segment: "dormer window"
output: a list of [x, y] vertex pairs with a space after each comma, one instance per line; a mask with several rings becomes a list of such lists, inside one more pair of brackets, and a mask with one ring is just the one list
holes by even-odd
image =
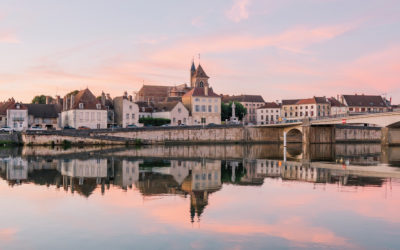
[[99, 111], [101, 108], [101, 104], [96, 104], [96, 107]]
[[83, 103], [79, 103], [79, 109], [83, 109], [84, 108], [84, 104]]
[[204, 87], [204, 83], [202, 81], [199, 83], [199, 87]]
[[16, 104], [16, 109], [20, 109], [20, 104]]

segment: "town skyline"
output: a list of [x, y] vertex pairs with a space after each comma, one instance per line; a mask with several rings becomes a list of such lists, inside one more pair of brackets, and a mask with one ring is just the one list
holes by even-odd
[[[400, 80], [398, 59], [400, 55], [400, 35], [396, 32], [400, 27], [399, 4], [394, 1], [367, 1], [359, 2], [333, 1], [326, 2], [310, 1], [299, 3], [276, 3], [253, 0], [237, 0], [220, 3], [206, 2], [198, 3], [158, 2], [158, 8], [153, 8], [154, 2], [142, 3], [137, 1], [113, 4], [105, 1], [78, 3], [53, 3], [43, 0], [34, 4], [27, 1], [18, 5], [6, 0], [0, 4], [0, 66], [0, 101], [10, 98], [29, 103], [35, 95], [63, 96], [71, 90], [88, 88], [98, 95], [103, 91], [119, 97], [125, 90], [131, 93], [140, 89], [143, 84], [156, 85], [177, 85], [189, 82], [189, 67], [193, 57], [199, 63], [198, 53], [201, 63], [211, 78], [211, 84], [217, 94], [260, 94], [268, 101], [279, 99], [306, 98], [312, 96], [335, 96], [339, 94], [359, 94], [384, 95], [398, 104], [400, 97]], [[151, 10], [152, 15], [143, 15]]]

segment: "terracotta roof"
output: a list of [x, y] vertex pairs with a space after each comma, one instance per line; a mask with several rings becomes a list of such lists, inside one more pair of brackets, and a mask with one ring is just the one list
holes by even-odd
[[278, 108], [282, 107], [278, 104], [274, 102], [266, 102], [268, 103], [264, 103], [266, 104], [258, 108], [259, 109], [274, 108]]
[[282, 105], [296, 105], [313, 104], [329, 104], [329, 103], [325, 97], [314, 97], [305, 99], [289, 100], [282, 100]]
[[[79, 104], [82, 103], [83, 103], [83, 109], [97, 109], [97, 104], [101, 104], [101, 103], [100, 99], [99, 101], [87, 87], [86, 89], [79, 91], [74, 97], [74, 101], [72, 107], [73, 108], [68, 107], [68, 110], [73, 109], [79, 109]], [[105, 109], [106, 108], [102, 105], [101, 105], [101, 109]]]
[[212, 97], [221, 97], [212, 91], [214, 90], [211, 88], [208, 89], [208, 95], [205, 95], [205, 88], [199, 87], [195, 87], [184, 95], [183, 97], [190, 96], [194, 96], [207, 97], [205, 96]]
[[168, 95], [169, 90], [171, 87], [172, 86], [168, 86], [150, 85], [143, 85], [141, 89], [139, 91], [139, 95], [142, 96], [161, 97], [167, 97]]
[[261, 95], [245, 95], [231, 96], [227, 95], [222, 97], [223, 102], [237, 101], [238, 102], [259, 102], [266, 103]]
[[58, 118], [58, 110], [57, 105], [53, 104], [26, 104], [26, 105], [28, 109], [28, 115], [31, 115], [35, 117], [46, 118]]
[[328, 100], [330, 103], [332, 107], [343, 107], [347, 106], [343, 104], [333, 97], [329, 98]]
[[197, 77], [204, 78], [209, 78], [205, 72], [200, 64], [199, 64], [195, 73], [196, 78]]
[[382, 97], [383, 96], [363, 95], [342, 95], [345, 100], [348, 106], [369, 107], [387, 107], [386, 103], [385, 102]]

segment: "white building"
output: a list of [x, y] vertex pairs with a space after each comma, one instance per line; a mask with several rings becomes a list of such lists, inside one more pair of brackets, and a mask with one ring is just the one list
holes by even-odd
[[269, 102], [271, 103], [264, 103], [266, 104], [260, 107], [256, 110], [257, 116], [257, 125], [272, 124], [279, 122], [281, 118], [281, 109], [280, 105], [274, 102]]
[[349, 112], [347, 105], [343, 104], [333, 97], [332, 97], [328, 99], [331, 105], [331, 115], [334, 116], [338, 116], [347, 115]]
[[72, 94], [65, 96], [63, 101], [62, 122], [62, 127], [69, 126], [75, 128], [83, 127], [87, 127], [93, 129], [107, 129], [107, 111], [105, 106], [94, 96], [90, 90], [86, 88], [87, 89], [79, 91], [76, 95]]
[[305, 118], [313, 118], [326, 117], [331, 115], [330, 108], [330, 104], [327, 99], [328, 98], [322, 97], [314, 97], [306, 99], [288, 100], [282, 100], [282, 106], [281, 115], [283, 120], [301, 120]]
[[212, 123], [217, 124], [221, 124], [221, 97], [212, 91], [214, 90], [209, 86], [208, 77], [200, 65], [199, 65], [196, 70], [193, 63], [191, 71], [191, 90], [182, 96], [182, 102], [189, 111], [192, 118], [192, 125], [206, 125]]
[[28, 128], [28, 110], [26, 106], [20, 103], [16, 103], [8, 107], [7, 112], [7, 124], [8, 126], [16, 131], [20, 131], [25, 130]]
[[126, 128], [128, 124], [129, 125], [138, 125], [139, 121], [139, 106], [135, 103], [132, 100], [132, 96], [127, 97], [127, 93], [124, 94], [126, 95], [114, 98], [114, 105], [115, 123], [119, 126]]
[[171, 121], [170, 125], [175, 126], [183, 124], [188, 125], [189, 125], [189, 112], [186, 108], [182, 103], [183, 102], [165, 102], [161, 103], [162, 102], [154, 104], [154, 107], [152, 115], [153, 118], [161, 118], [170, 119]]

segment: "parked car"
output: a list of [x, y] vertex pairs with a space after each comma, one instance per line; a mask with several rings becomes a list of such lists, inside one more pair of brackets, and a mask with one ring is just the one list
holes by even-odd
[[206, 126], [211, 127], [213, 127], [218, 126], [218, 125], [214, 123], [210, 123]]
[[0, 128], [0, 131], [7, 132], [13, 131], [13, 129], [7, 126], [4, 126]]
[[89, 130], [90, 128], [86, 126], [81, 126], [77, 129], [80, 130]]
[[70, 126], [64, 126], [64, 128], [62, 129], [67, 130], [75, 130], [75, 128]]
[[127, 125], [126, 128], [136, 128], [138, 127], [134, 124], [129, 124], [131, 125]]
[[26, 130], [33, 131], [41, 131], [46, 130], [39, 126], [33, 126], [29, 128]]
[[163, 125], [160, 126], [162, 127], [169, 127], [171, 125], [167, 124], [163, 124]]

